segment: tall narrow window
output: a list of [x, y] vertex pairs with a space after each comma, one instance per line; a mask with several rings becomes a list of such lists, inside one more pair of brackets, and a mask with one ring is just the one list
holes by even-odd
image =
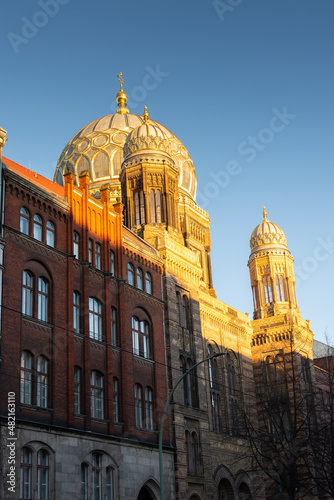
[[96, 340], [102, 341], [102, 308], [101, 304], [97, 299], [90, 297], [89, 300], [89, 327], [90, 337]]
[[146, 386], [145, 391], [145, 425], [146, 429], [151, 430], [153, 430], [153, 392], [151, 388]]
[[143, 273], [142, 269], [138, 267], [137, 270], [136, 275], [137, 273], [137, 289], [138, 287], [141, 291], [143, 288]]
[[38, 451], [37, 456], [37, 496], [38, 500], [49, 500], [49, 453], [43, 449]]
[[280, 301], [285, 301], [285, 295], [284, 276], [282, 275], [276, 275], [276, 286], [277, 300]]
[[183, 326], [186, 330], [187, 329], [189, 328], [188, 307], [188, 300], [186, 295], [183, 295], [182, 302], [182, 308], [183, 322]]
[[145, 208], [144, 199], [144, 195], [143, 191], [140, 191], [140, 222], [141, 224], [145, 224]]
[[32, 316], [33, 312], [33, 278], [32, 274], [28, 271], [23, 271], [22, 278], [22, 313], [28, 316]]
[[42, 277], [38, 278], [38, 305], [37, 318], [42, 321], [48, 321], [48, 299], [49, 287], [48, 282], [45, 277]]
[[33, 234], [35, 239], [42, 241], [42, 221], [41, 217], [37, 214], [35, 214], [34, 219]]
[[81, 495], [80, 500], [88, 500], [88, 465], [84, 463], [82, 463], [81, 466]]
[[156, 208], [156, 221], [157, 223], [161, 223], [162, 219], [161, 214], [161, 195], [160, 190], [156, 190], [155, 194]]
[[[189, 406], [193, 406], [193, 376], [192, 372], [190, 373], [188, 373], [186, 377], [187, 395], [187, 403]], [[190, 358], [188, 358], [186, 367], [187, 371], [192, 367], [192, 362]]]
[[118, 423], [120, 421], [119, 418], [119, 381], [115, 376], [113, 379], [113, 402], [114, 418], [114, 422]]
[[97, 371], [91, 371], [91, 417], [96, 418], [103, 419], [103, 375]]
[[127, 266], [127, 268], [128, 274], [127, 272], [128, 278], [128, 283], [133, 286], [134, 286], [134, 266], [129, 262]]
[[73, 295], [73, 326], [74, 332], [79, 333], [80, 331], [80, 294], [74, 290]]
[[79, 235], [75, 230], [73, 233], [73, 253], [76, 259], [79, 259], [79, 247], [80, 239]]
[[150, 273], [148, 272], [146, 272], [145, 277], [145, 283], [146, 291], [148, 294], [152, 294], [152, 277]]
[[112, 345], [115, 346], [117, 345], [117, 330], [116, 313], [116, 309], [113, 307], [111, 307], [111, 337]]
[[135, 384], [134, 389], [135, 409], [135, 421], [136, 425], [138, 428], [142, 428], [143, 426], [142, 404], [142, 389], [141, 385], [137, 384]]
[[135, 193], [134, 194], [134, 200], [135, 218], [135, 225], [139, 225], [140, 223], [140, 210], [139, 197], [139, 193], [137, 192]]
[[95, 243], [95, 267], [100, 270], [101, 268], [101, 245], [99, 243]]
[[270, 276], [264, 276], [263, 279], [263, 284], [265, 299], [265, 303], [270, 303], [273, 301], [272, 292], [272, 285]]
[[75, 366], [74, 369], [74, 413], [76, 414], [80, 414], [81, 412], [81, 371], [79, 367]]
[[37, 402], [37, 406], [44, 408], [47, 408], [47, 403], [48, 381], [48, 362], [44, 356], [39, 356], [37, 360], [37, 392], [36, 396]]
[[139, 322], [137, 318], [136, 317], [132, 317], [132, 337], [133, 353], [139, 355]]
[[20, 383], [20, 402], [26, 404], [31, 404], [32, 384], [32, 358], [31, 354], [27, 351], [23, 351], [21, 357]]
[[46, 226], [46, 242], [48, 246], [54, 247], [55, 243], [55, 228], [54, 224], [50, 221], [47, 221]]
[[140, 344], [140, 353], [143, 357], [148, 358], [150, 357], [149, 340], [149, 332], [148, 323], [145, 321], [141, 321], [140, 324], [141, 339]]
[[181, 297], [180, 292], [176, 292], [176, 298], [177, 316], [177, 321], [180, 326], [182, 326], [182, 315], [181, 310], [182, 312], [181, 301]]
[[109, 466], [106, 470], [106, 500], [113, 500], [114, 497], [113, 492], [113, 469], [110, 467]]
[[102, 455], [98, 453], [93, 453], [92, 470], [92, 482], [93, 500], [102, 500]]
[[115, 273], [115, 254], [111, 249], [110, 251], [110, 272], [114, 277]]
[[196, 475], [200, 473], [201, 464], [199, 450], [199, 442], [197, 433], [193, 430], [191, 433], [187, 430], [185, 433], [186, 447], [187, 471], [189, 475]]
[[252, 290], [253, 302], [254, 309], [255, 311], [258, 307], [258, 305], [256, 293], [256, 287], [254, 286], [252, 286]]
[[24, 446], [21, 451], [20, 470], [20, 499], [25, 500], [30, 500], [32, 493], [32, 454], [30, 449]]
[[20, 232], [25, 233], [23, 234], [29, 235], [29, 214], [28, 210], [24, 207], [22, 207], [20, 211]]
[[91, 264], [93, 264], [93, 242], [90, 238], [88, 241], [88, 262]]
[[150, 193], [150, 208], [151, 218], [151, 222], [154, 223], [156, 222], [156, 218], [155, 201], [155, 195], [154, 190], [151, 190]]

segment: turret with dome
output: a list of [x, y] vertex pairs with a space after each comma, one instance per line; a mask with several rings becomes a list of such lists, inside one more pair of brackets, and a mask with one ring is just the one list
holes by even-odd
[[251, 252], [248, 264], [250, 272], [254, 306], [254, 319], [272, 316], [286, 311], [292, 308], [297, 309], [297, 304], [293, 263], [293, 257], [288, 249], [286, 237], [282, 229], [276, 224], [268, 220], [265, 208], [263, 206], [263, 220], [253, 231], [250, 238], [250, 242]]

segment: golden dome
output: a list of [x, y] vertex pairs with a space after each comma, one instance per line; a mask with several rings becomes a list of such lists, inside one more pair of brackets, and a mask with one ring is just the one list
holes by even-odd
[[125, 161], [134, 156], [137, 152], [141, 154], [148, 151], [157, 153], [159, 154], [164, 153], [171, 156], [172, 148], [168, 137], [162, 129], [155, 124], [148, 121], [147, 107], [145, 105], [145, 110], [143, 116], [144, 122], [129, 133], [123, 149]]
[[[112, 115], [108, 115], [93, 121], [84, 127], [70, 140], [61, 153], [55, 170], [54, 181], [64, 186], [63, 176], [66, 172], [67, 165], [71, 166], [76, 176], [76, 183], [79, 184], [79, 176], [82, 171], [89, 170], [91, 179], [89, 189], [91, 194], [99, 196], [99, 190], [103, 184], [109, 183], [115, 192], [120, 196], [120, 185], [119, 176], [124, 158], [124, 144], [130, 145], [130, 140], [140, 139], [140, 137], [148, 136], [154, 138], [155, 148], [159, 150], [156, 146], [157, 142], [168, 150], [168, 154], [172, 159], [179, 174], [179, 183], [180, 193], [186, 194], [195, 200], [197, 183], [195, 168], [188, 151], [176, 136], [160, 123], [150, 119], [146, 115], [142, 116], [125, 112], [123, 107], [121, 112], [117, 112]], [[124, 100], [118, 104], [124, 106]]]
[[250, 240], [251, 254], [252, 254], [261, 250], [283, 250], [289, 252], [287, 248], [287, 244], [286, 237], [283, 231], [276, 223], [270, 222], [267, 218], [267, 214], [263, 206], [263, 220], [253, 231], [251, 235]]

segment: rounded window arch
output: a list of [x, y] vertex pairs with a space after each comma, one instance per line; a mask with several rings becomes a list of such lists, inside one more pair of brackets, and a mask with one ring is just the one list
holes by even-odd
[[42, 232], [43, 222], [41, 216], [37, 214], [35, 214], [33, 220], [33, 235], [36, 240], [41, 241], [42, 241]]
[[88, 158], [84, 156], [80, 156], [80, 157], [77, 163], [77, 172], [78, 178], [82, 172], [85, 171], [89, 171], [90, 174], [90, 162]]
[[23, 207], [21, 207], [20, 212], [20, 232], [22, 232], [24, 234], [29, 235], [29, 224], [30, 214], [27, 208]]
[[146, 272], [145, 275], [145, 287], [146, 291], [148, 294], [152, 294], [152, 277], [150, 273], [148, 272]]
[[48, 360], [42, 355], [37, 358], [36, 373], [36, 403], [38, 407], [44, 408], [48, 408]]
[[54, 247], [55, 245], [55, 226], [53, 222], [49, 221], [47, 221], [46, 226], [46, 242], [48, 246]]
[[135, 282], [135, 272], [133, 264], [129, 262], [127, 266], [127, 280], [130, 285], [134, 286]]
[[136, 271], [137, 288], [141, 290], [143, 290], [143, 272], [141, 268], [139, 266]]
[[20, 375], [20, 402], [26, 404], [32, 404], [32, 386], [33, 364], [33, 358], [32, 353], [24, 349], [21, 354], [21, 361], [20, 366], [21, 364]]

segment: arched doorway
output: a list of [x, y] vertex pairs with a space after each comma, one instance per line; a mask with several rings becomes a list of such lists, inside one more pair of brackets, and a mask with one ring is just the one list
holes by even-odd
[[226, 479], [222, 479], [219, 484], [218, 493], [219, 491], [219, 500], [234, 500], [234, 494], [232, 486], [230, 482]]
[[149, 487], [145, 486], [143, 486], [140, 491], [137, 500], [157, 500], [156, 496], [154, 494]]

